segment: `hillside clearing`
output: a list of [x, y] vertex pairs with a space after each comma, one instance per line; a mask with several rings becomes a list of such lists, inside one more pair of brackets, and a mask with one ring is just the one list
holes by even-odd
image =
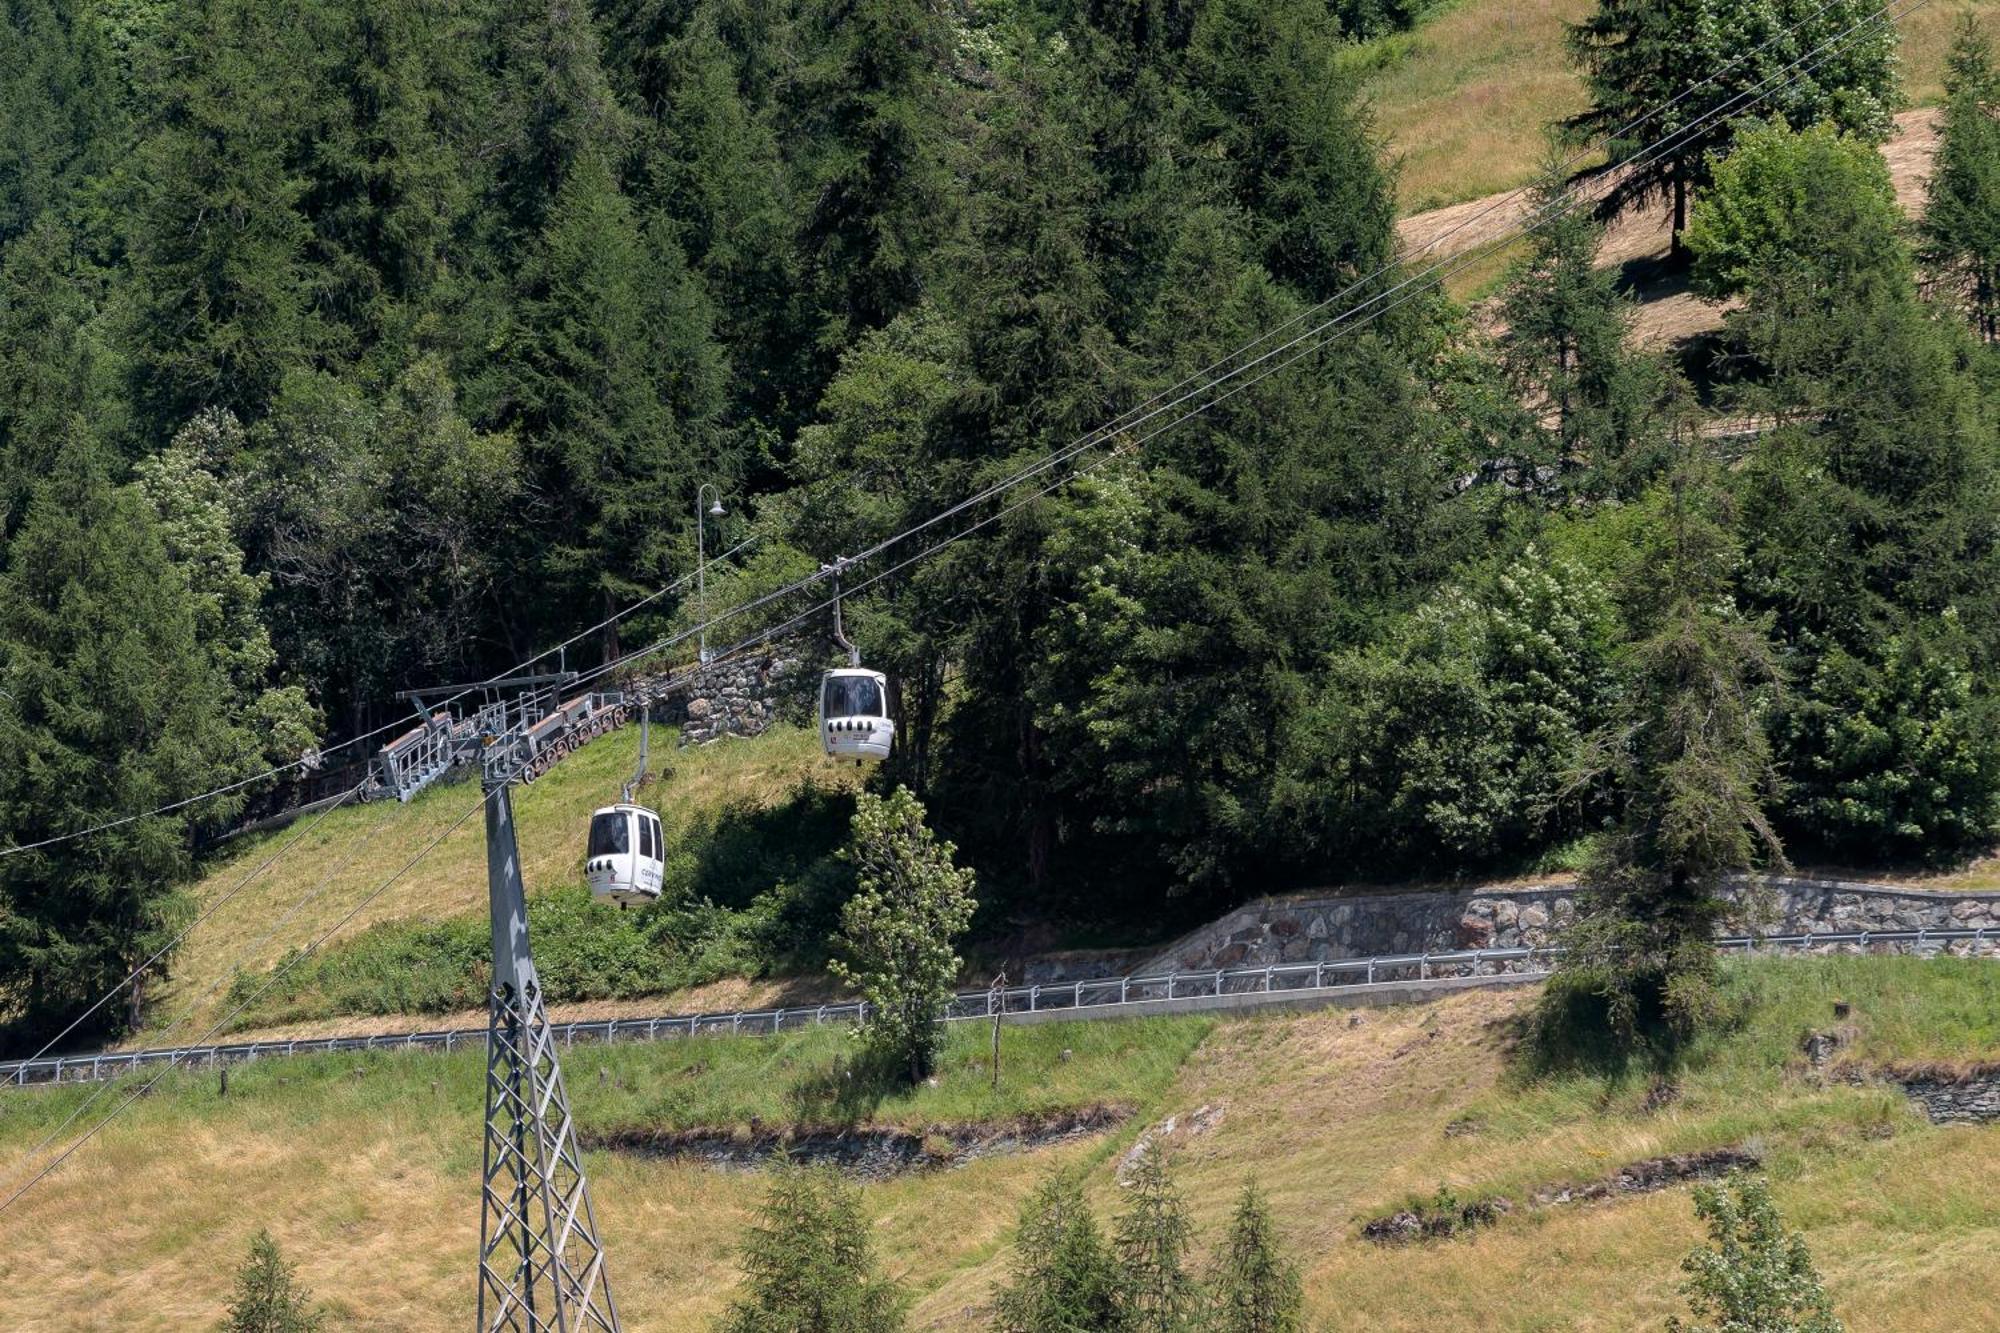
[[[1805, 1231], [1852, 1330], [1952, 1330], [2000, 1323], [2000, 1288], [1962, 1280], [2000, 1237], [2000, 1128], [1932, 1128], [1895, 1089], [1819, 1084], [1805, 1076], [1797, 1041], [1841, 997], [1855, 1006], [1856, 1062], [1981, 1060], [2000, 1044], [2000, 969], [1980, 963], [1871, 957], [1732, 966], [1732, 988], [1757, 1000], [1746, 1029], [1711, 1041], [1664, 1108], [1650, 1111], [1646, 1076], [1522, 1075], [1503, 1055], [1531, 994], [1483, 992], [1420, 1008], [1220, 1021], [1176, 1020], [1007, 1029], [1001, 1094], [987, 1091], [983, 1032], [957, 1030], [936, 1089], [840, 1108], [817, 1096], [842, 1049], [839, 1034], [614, 1048], [572, 1054], [568, 1075], [583, 1129], [837, 1121], [913, 1126], [1116, 1100], [1135, 1108], [1123, 1129], [1059, 1146], [865, 1185], [885, 1265], [918, 1293], [915, 1328], [972, 1329], [1007, 1265], [1006, 1240], [1022, 1197], [1052, 1165], [1082, 1165], [1106, 1215], [1120, 1205], [1114, 1165], [1143, 1125], [1210, 1106], [1205, 1131], [1176, 1140], [1181, 1177], [1203, 1245], [1215, 1235], [1244, 1177], [1255, 1173], [1270, 1197], [1286, 1242], [1305, 1262], [1313, 1318], [1327, 1330], [1413, 1330], [1452, 1326], [1526, 1330], [1658, 1327], [1676, 1307], [1677, 1259], [1697, 1238], [1684, 1187], [1590, 1205], [1522, 1209], [1472, 1237], [1389, 1250], [1358, 1239], [1359, 1224], [1447, 1184], [1467, 1197], [1594, 1180], [1623, 1164], [1663, 1154], [1755, 1143], [1790, 1221]], [[41, 1328], [183, 1329], [216, 1317], [228, 1270], [254, 1227], [268, 1223], [346, 1329], [444, 1329], [464, 1321], [476, 1214], [478, 1061], [418, 1054], [275, 1064], [238, 1071], [225, 1102], [208, 1077], [190, 1076], [142, 1103], [20, 1204], [0, 1271], [0, 1323]], [[757, 1174], [599, 1151], [588, 1158], [621, 1306], [634, 1328], [700, 1330], [727, 1300], [736, 1242], [762, 1187]], [[18, 1152], [81, 1090], [0, 1100], [0, 1142]], [[1950, 1275], [1953, 1301], [1934, 1299]]]
[[[1357, 58], [1378, 66], [1367, 82], [1379, 129], [1401, 165], [1397, 196], [1405, 213], [1416, 214], [1512, 188], [1531, 180], [1544, 158], [1546, 126], [1583, 108], [1585, 91], [1563, 49], [1564, 28], [1589, 13], [1593, 0], [1462, 0], [1412, 33], [1383, 39], [1357, 51]], [[1899, 18], [1905, 95], [1913, 107], [1933, 106], [1941, 97], [1944, 56], [1960, 14], [1972, 12], [1989, 31], [2000, 32], [2000, 0], [1936, 0]]]
[[[407, 919], [431, 920], [485, 909], [486, 871], [483, 822], [476, 817], [447, 832], [480, 799], [476, 783], [435, 785], [404, 807], [388, 802], [347, 808], [251, 839], [210, 870], [191, 892], [205, 906], [254, 876], [193, 934], [173, 962], [172, 980], [150, 995], [151, 1023], [131, 1044], [157, 1044], [166, 1026], [188, 1014], [181, 1031], [198, 1034], [225, 1012], [222, 1002], [232, 970], [256, 971], [274, 966], [286, 951], [332, 927], [351, 907], [440, 835], [444, 837], [414, 868], [334, 937], [348, 938], [377, 923]], [[657, 777], [641, 797], [660, 808], [670, 841], [702, 819], [730, 810], [763, 808], [809, 783], [846, 787], [854, 773], [823, 757], [812, 731], [780, 726], [762, 736], [682, 749], [655, 747]], [[595, 741], [513, 796], [524, 876], [530, 894], [579, 881], [589, 812], [617, 798], [636, 761], [638, 731], [628, 728]], [[254, 873], [274, 852], [291, 847], [269, 870]], [[293, 912], [280, 932], [272, 927]]]

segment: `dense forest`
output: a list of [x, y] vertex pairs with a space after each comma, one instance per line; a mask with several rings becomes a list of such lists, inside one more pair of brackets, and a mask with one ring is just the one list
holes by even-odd
[[[0, 32], [0, 832], [17, 846], [172, 802], [394, 719], [396, 690], [499, 672], [693, 570], [696, 486], [713, 481], [729, 502], [708, 543], [758, 542], [709, 582], [712, 605], [738, 600], [921, 520], [1192, 375], [1270, 327], [1398, 288], [1393, 175], [1346, 50], [1422, 19], [1416, 0], [448, 0], [14, 0]], [[910, 785], [980, 870], [989, 906], [1053, 917], [1142, 913], [1165, 892], [1219, 900], [1312, 877], [1461, 873], [1563, 864], [1711, 798], [1733, 832], [1710, 860], [1952, 861], [1986, 848], [1997, 819], [1995, 310], [2000, 310], [2000, 85], [1977, 38], [1960, 41], [1926, 218], [1904, 221], [1877, 148], [1897, 101], [1892, 28], [1754, 102], [1758, 81], [1871, 11], [1858, 1], [1716, 4], [1741, 24], [1674, 30], [1681, 7], [1610, 1], [1573, 39], [1596, 105], [1562, 134], [1631, 158], [1646, 145], [1618, 128], [1776, 31], [1791, 35], [1693, 104], [1746, 111], [1627, 176], [1612, 200], [1679, 199], [1692, 283], [1733, 310], [1722, 336], [1668, 355], [1632, 345], [1630, 301], [1594, 262], [1602, 221], [1545, 183], [1552, 220], [1519, 248], [1491, 303], [1470, 309], [1420, 284], [1307, 359], [1170, 430], [1117, 436], [1088, 473], [851, 601], [848, 624], [899, 687], [903, 732], [883, 779]], [[174, 921], [169, 890], [252, 789], [0, 862], [0, 980], [28, 1010], [62, 1013], [120, 977]], [[670, 598], [570, 651], [584, 666], [693, 616]]]

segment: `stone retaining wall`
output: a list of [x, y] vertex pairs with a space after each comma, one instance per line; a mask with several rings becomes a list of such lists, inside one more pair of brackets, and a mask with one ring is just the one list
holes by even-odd
[[[1313, 962], [1389, 954], [1548, 945], [1576, 918], [1576, 885], [1556, 886], [1360, 894], [1314, 893], [1262, 900], [1245, 906], [1179, 940], [1147, 961], [1143, 971], [1201, 970]], [[1817, 933], [1895, 930], [1992, 928], [1997, 936], [1987, 952], [2000, 952], [2000, 893], [1955, 894], [1826, 880], [1773, 878], [1756, 882], [1775, 902], [1777, 922], [1763, 926], [1768, 933]], [[1750, 933], [1739, 922], [1731, 933]]]
[[703, 744], [728, 735], [757, 736], [779, 720], [803, 723], [810, 721], [818, 676], [816, 644], [795, 640], [777, 643], [713, 665], [695, 673], [685, 685], [655, 706], [655, 719], [678, 725], [680, 745]]

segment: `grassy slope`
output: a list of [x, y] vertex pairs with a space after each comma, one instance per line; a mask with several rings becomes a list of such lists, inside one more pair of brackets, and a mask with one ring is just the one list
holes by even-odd
[[[1841, 1310], [1855, 1331], [2000, 1327], [2000, 1284], [1964, 1280], [2000, 1238], [2000, 1129], [1933, 1129], [1889, 1091], [1812, 1085], [1796, 1073], [1798, 1039], [1838, 995], [1855, 1003], [1862, 1060], [1991, 1058], [2000, 1039], [2000, 967], [1874, 959], [1746, 965], [1735, 975], [1763, 998], [1748, 1029], [1716, 1044], [1667, 1110], [1644, 1111], [1645, 1080], [1579, 1076], [1523, 1081], [1497, 1054], [1528, 996], [1489, 991], [1428, 1008], [1286, 1017], [1009, 1029], [1002, 1094], [985, 1090], [982, 1031], [959, 1029], [939, 1087], [878, 1107], [877, 1120], [904, 1124], [1120, 1099], [1141, 1108], [1132, 1127], [1095, 1141], [865, 1187], [880, 1253], [918, 1292], [917, 1328], [970, 1329], [1006, 1265], [1006, 1237], [1023, 1196], [1052, 1164], [1082, 1164], [1105, 1213], [1119, 1206], [1112, 1165], [1141, 1122], [1208, 1104], [1225, 1108], [1221, 1125], [1182, 1148], [1181, 1174], [1203, 1243], [1215, 1235], [1244, 1176], [1254, 1171], [1272, 1197], [1286, 1241], [1305, 1260], [1314, 1318], [1329, 1331], [1473, 1327], [1530, 1330], [1659, 1327], [1674, 1308], [1678, 1258], [1697, 1238], [1684, 1189], [1602, 1205], [1518, 1213], [1473, 1239], [1387, 1252], [1355, 1239], [1359, 1222], [1446, 1182], [1468, 1194], [1595, 1178], [1634, 1158], [1756, 1139], [1766, 1148], [1780, 1206], [1807, 1233]], [[0, 1258], [0, 1325], [176, 1329], [210, 1321], [249, 1232], [268, 1222], [346, 1328], [449, 1329], [467, 1317], [477, 1171], [478, 1063], [419, 1055], [243, 1068], [224, 1102], [201, 1077], [144, 1102], [16, 1208]], [[598, 1153], [589, 1161], [623, 1310], [634, 1328], [699, 1330], [726, 1299], [734, 1247], [761, 1188], [756, 1176]], [[826, 1032], [775, 1043], [720, 1040], [573, 1054], [568, 1070], [582, 1123], [734, 1124], [792, 1114], [837, 1044]], [[68, 1090], [0, 1097], [0, 1170], [80, 1094]], [[1469, 1117], [1478, 1132], [1447, 1136], [1446, 1125]]]
[[[220, 1005], [232, 967], [268, 968], [290, 947], [315, 938], [480, 801], [476, 783], [432, 787], [407, 806], [383, 803], [348, 808], [246, 841], [212, 869], [194, 890], [198, 902], [211, 903], [249, 877], [249, 883], [193, 934], [174, 962], [174, 980], [154, 996], [152, 1028], [136, 1040], [148, 1044], [160, 1041], [166, 1025], [192, 1011], [177, 1040], [190, 1040], [224, 1012]], [[853, 781], [852, 771], [824, 758], [810, 731], [785, 727], [759, 737], [682, 750], [672, 749], [670, 733], [656, 737], [654, 766], [659, 778], [641, 796], [659, 807], [670, 836], [723, 806], [778, 800], [812, 776], [829, 785]], [[589, 812], [617, 799], [636, 762], [638, 731], [630, 727], [595, 741], [513, 796], [518, 838], [529, 893], [576, 880], [580, 876]], [[413, 870], [354, 919], [343, 935], [381, 921], [445, 916], [482, 909], [487, 891], [483, 823], [476, 815], [450, 833]], [[318, 896], [274, 933], [273, 925], [324, 882]], [[289, 848], [267, 871], [257, 871], [275, 852]]]
[[[1380, 128], [1403, 165], [1398, 195], [1405, 212], [1417, 212], [1511, 188], [1532, 178], [1544, 151], [1544, 126], [1583, 107], [1584, 92], [1563, 51], [1563, 28], [1589, 12], [1594, 0], [1462, 0], [1415, 33], [1384, 40], [1368, 53], [1384, 65], [1368, 84]], [[1936, 0], [1902, 18], [1905, 91], [1915, 105], [1930, 104], [1940, 98], [1943, 58], [1959, 14], [1971, 11], [2000, 36], [2000, 0]]]

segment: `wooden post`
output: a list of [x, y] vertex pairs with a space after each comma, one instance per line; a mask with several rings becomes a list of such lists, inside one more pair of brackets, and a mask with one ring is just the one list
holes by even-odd
[[993, 993], [998, 1003], [990, 1006], [993, 1014], [991, 1049], [991, 1088], [996, 1091], [999, 1085], [1001, 1046], [1001, 1031], [1002, 1015], [1004, 1011], [1006, 979], [1004, 970], [997, 975], [993, 984]]

